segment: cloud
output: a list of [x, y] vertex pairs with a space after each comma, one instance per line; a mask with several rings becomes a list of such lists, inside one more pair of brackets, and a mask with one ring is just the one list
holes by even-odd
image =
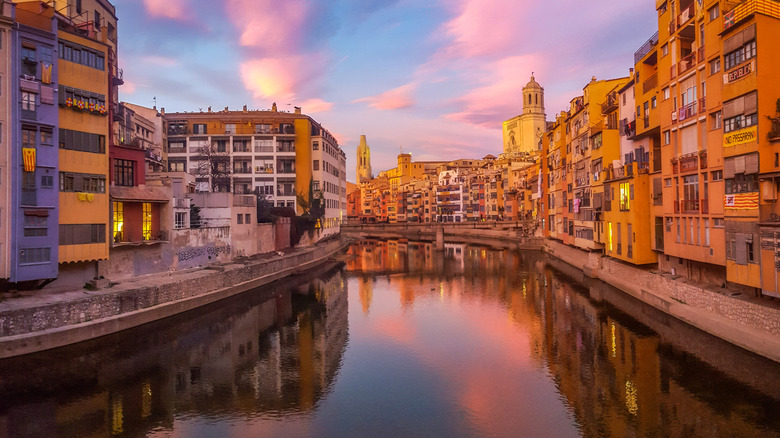
[[522, 89], [530, 78], [530, 71], [536, 67], [537, 72], [546, 70], [546, 61], [542, 57], [534, 55], [525, 55], [502, 58], [484, 65], [479, 75], [484, 78], [476, 87], [454, 100], [459, 110], [445, 116], [454, 121], [495, 129], [500, 129], [501, 121], [512, 117], [522, 112]]
[[144, 0], [144, 5], [148, 14], [153, 17], [168, 18], [168, 19], [181, 20], [187, 18], [188, 4], [188, 0]]
[[408, 108], [414, 106], [416, 102], [412, 94], [418, 85], [414, 83], [410, 83], [405, 85], [395, 88], [374, 96], [357, 99], [352, 102], [365, 102], [375, 109], [384, 110], [392, 110]]
[[225, 5], [227, 14], [238, 35], [238, 43], [243, 49], [243, 60], [240, 65], [241, 77], [244, 85], [258, 103], [266, 103], [270, 100], [287, 101], [294, 105], [307, 107], [307, 111], [328, 111], [333, 105], [320, 97], [322, 85], [331, 57], [325, 47], [327, 38], [312, 38], [312, 35], [327, 35], [334, 30], [323, 30], [321, 22], [326, 15], [318, 2], [306, 0], [289, 0], [282, 2], [271, 0], [228, 0]]

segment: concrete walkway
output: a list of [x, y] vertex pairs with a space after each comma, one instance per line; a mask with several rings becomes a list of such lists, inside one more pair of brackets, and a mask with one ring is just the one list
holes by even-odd
[[346, 242], [338, 239], [331, 239], [311, 247], [285, 250], [281, 254], [271, 253], [193, 269], [134, 277], [114, 283], [110, 287], [98, 290], [51, 288], [43, 290], [0, 293], [0, 359], [58, 347], [106, 335], [194, 309], [304, 271], [325, 263], [345, 246]]

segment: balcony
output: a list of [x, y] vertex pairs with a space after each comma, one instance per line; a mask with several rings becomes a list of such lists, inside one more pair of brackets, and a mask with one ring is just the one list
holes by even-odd
[[233, 172], [235, 174], [249, 174], [253, 173], [251, 167], [247, 165], [247, 166], [238, 167], [234, 167]]
[[677, 20], [678, 28], [682, 27], [689, 21], [694, 17], [694, 4], [692, 1], [689, 6], [682, 10], [678, 16], [677, 15]]
[[618, 108], [618, 97], [617, 92], [612, 91], [607, 95], [607, 99], [601, 106], [601, 114], [605, 115], [613, 111]]
[[678, 70], [678, 74], [681, 75], [689, 70], [696, 65], [696, 52], [692, 52], [681, 59], [677, 66]]
[[680, 205], [679, 209], [683, 214], [698, 213], [700, 209], [700, 204], [698, 199], [694, 199], [690, 200], [683, 200], [679, 201]]
[[634, 64], [638, 63], [641, 59], [645, 57], [658, 43], [658, 31], [652, 36], [635, 52], [634, 57]]
[[684, 120], [697, 114], [697, 107], [698, 101], [693, 101], [678, 109], [677, 120], [678, 122], [682, 122]]
[[707, 150], [702, 150], [700, 151], [699, 152], [699, 157], [700, 163], [699, 165], [700, 169], [706, 169], [707, 167], [707, 154], [708, 156]]
[[188, 127], [186, 126], [169, 126], [168, 129], [168, 135], [171, 136], [180, 136], [189, 135], [190, 131]]
[[254, 195], [245, 195], [235, 194], [233, 197], [233, 206], [253, 207], [255, 206], [256, 198]]
[[700, 63], [705, 61], [705, 52], [703, 44], [702, 46], [697, 49], [697, 62]]
[[177, 208], [182, 208], [189, 209], [190, 207], [190, 203], [191, 199], [189, 198], [174, 198], [174, 207]]
[[679, 167], [680, 173], [689, 172], [698, 170], [698, 163], [699, 157], [697, 152], [687, 154], [679, 156]]
[[724, 30], [728, 29], [740, 22], [747, 17], [757, 12], [772, 17], [780, 19], [780, 11], [777, 7], [777, 2], [774, 0], [752, 0], [748, 1], [743, 1], [729, 11], [723, 14], [723, 26]]
[[144, 231], [140, 229], [125, 229], [125, 230], [114, 233], [114, 244], [131, 243], [154, 242], [168, 242], [168, 231], [158, 231], [154, 232], [150, 231]]

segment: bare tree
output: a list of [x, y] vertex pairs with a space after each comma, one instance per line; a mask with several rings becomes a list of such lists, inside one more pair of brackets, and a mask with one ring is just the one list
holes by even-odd
[[200, 147], [197, 154], [194, 158], [197, 162], [197, 168], [198, 176], [202, 178], [208, 177], [210, 185], [209, 187], [211, 192], [231, 192], [231, 175], [232, 173], [231, 160], [227, 147], [221, 148], [217, 145], [207, 142]]

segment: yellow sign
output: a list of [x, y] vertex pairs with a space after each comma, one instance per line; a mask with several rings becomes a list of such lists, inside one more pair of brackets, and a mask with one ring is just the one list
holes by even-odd
[[757, 126], [752, 126], [741, 130], [735, 131], [730, 132], [724, 135], [723, 144], [724, 147], [730, 147], [755, 141], [758, 139], [757, 130]]

